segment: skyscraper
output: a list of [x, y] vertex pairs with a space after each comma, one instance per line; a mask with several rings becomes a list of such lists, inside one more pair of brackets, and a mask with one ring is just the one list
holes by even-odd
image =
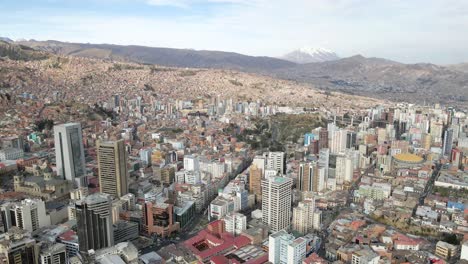
[[263, 177], [262, 176], [262, 169], [258, 168], [256, 164], [252, 164], [250, 167], [249, 174], [249, 189], [250, 193], [255, 194], [255, 197], [257, 201], [261, 201], [262, 197], [261, 192], [261, 182]]
[[262, 181], [262, 219], [263, 223], [269, 226], [272, 232], [276, 232], [280, 230], [288, 228], [290, 226], [291, 216], [292, 185], [292, 178], [278, 177], [273, 176]]
[[99, 175], [100, 192], [109, 194], [117, 198], [122, 196], [128, 193], [128, 185], [127, 154], [125, 150], [124, 140], [119, 140], [117, 141], [97, 142], [97, 156]]
[[315, 229], [320, 229], [321, 212], [315, 209], [315, 201], [312, 197], [312, 199], [303, 201], [299, 203], [297, 207], [293, 208], [293, 219], [292, 226], [293, 230], [298, 232], [303, 235], [313, 231]]
[[86, 174], [85, 164], [84, 149], [82, 138], [82, 131], [80, 123], [68, 123], [54, 126], [54, 136], [57, 171], [60, 176], [67, 180], [74, 181], [76, 177], [80, 177]]
[[318, 173], [317, 170], [317, 164], [311, 163], [307, 163], [303, 162], [299, 164], [298, 179], [298, 189], [301, 191], [312, 191], [313, 189], [313, 182], [314, 176]]
[[79, 248], [81, 252], [86, 254], [91, 249], [95, 250], [107, 247], [114, 246], [113, 228], [112, 217], [111, 213], [112, 205], [111, 195], [100, 193], [94, 193], [96, 194], [89, 195], [75, 204], [76, 210], [78, 237], [79, 237]]
[[453, 136], [454, 132], [452, 128], [448, 128], [445, 132], [444, 136], [443, 145], [443, 155], [446, 156], [450, 156], [452, 151], [453, 140]]

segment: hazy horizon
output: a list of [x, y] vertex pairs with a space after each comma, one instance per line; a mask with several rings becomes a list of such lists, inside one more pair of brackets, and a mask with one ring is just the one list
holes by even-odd
[[303, 47], [325, 48], [334, 51], [342, 58], [360, 54], [366, 57], [378, 57], [405, 63], [419, 63], [452, 64], [468, 62], [468, 35], [464, 33], [468, 27], [468, 2], [449, 0], [412, 1], [328, 0], [295, 0], [291, 1], [271, 0], [123, 0], [40, 0], [12, 1], [0, 1], [0, 33], [2, 37], [100, 44], [109, 44], [225, 51], [255, 56], [279, 57], [293, 50]]

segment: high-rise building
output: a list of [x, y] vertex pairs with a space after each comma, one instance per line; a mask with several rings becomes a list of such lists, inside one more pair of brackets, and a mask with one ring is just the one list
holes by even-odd
[[113, 228], [113, 224], [111, 212], [112, 210], [112, 199], [110, 195], [102, 193], [94, 193], [75, 203], [76, 210], [77, 226], [80, 252], [87, 254], [89, 250], [93, 249], [94, 250], [112, 246], [114, 245]]
[[423, 149], [428, 150], [431, 148], [432, 140], [431, 134], [424, 133], [422, 137], [422, 141], [421, 145]]
[[303, 259], [306, 257], [306, 251], [307, 241], [302, 237], [295, 239], [293, 235], [289, 234], [285, 231], [281, 230], [270, 235], [269, 240], [269, 256], [268, 261], [273, 264], [301, 264]]
[[351, 157], [346, 155], [337, 155], [336, 158], [335, 176], [337, 185], [342, 185], [346, 182], [350, 183], [352, 181], [353, 173], [353, 161]]
[[260, 168], [263, 177], [266, 167], [266, 160], [264, 156], [257, 156], [253, 159], [252, 164], [252, 165], [256, 165], [259, 170]]
[[1, 216], [4, 227], [4, 231], [6, 232], [13, 227], [17, 227], [31, 232], [35, 231], [42, 227], [48, 226], [51, 224], [50, 217], [46, 213], [45, 204], [43, 200], [37, 199], [32, 200], [30, 199], [26, 199], [19, 202], [15, 202], [3, 204], [0, 209], [1, 211]]
[[327, 129], [323, 128], [319, 130], [319, 149], [326, 148], [328, 148], [328, 136], [329, 134]]
[[128, 184], [127, 155], [123, 139], [116, 141], [109, 141], [105, 142], [99, 141], [97, 143], [97, 158], [99, 174], [99, 178], [100, 192], [109, 194], [117, 198], [122, 196], [128, 193]]
[[445, 156], [450, 156], [452, 151], [453, 139], [453, 135], [454, 133], [452, 128], [448, 128], [445, 132], [444, 136], [443, 145], [443, 153], [441, 153]]
[[281, 175], [285, 174], [285, 153], [283, 152], [269, 152], [268, 154], [267, 163], [267, 167], [268, 169], [272, 169], [276, 171]]
[[331, 153], [339, 153], [344, 152], [346, 148], [347, 138], [347, 131], [340, 129], [339, 130], [335, 130], [331, 132], [329, 143]]
[[299, 164], [298, 179], [298, 189], [301, 191], [313, 191], [314, 176], [316, 177], [318, 167], [316, 163], [307, 163], [303, 162]]
[[293, 208], [293, 217], [292, 228], [299, 233], [304, 235], [314, 230], [314, 221], [315, 201], [313, 200], [309, 200], [300, 202], [297, 207]]
[[76, 177], [81, 177], [86, 174], [84, 150], [81, 125], [80, 123], [68, 123], [54, 126], [54, 136], [56, 160], [57, 172], [58, 175], [67, 180], [74, 181]]
[[255, 197], [257, 201], [261, 201], [262, 197], [261, 187], [262, 175], [263, 174], [261, 169], [256, 166], [258, 165], [254, 164], [253, 163], [250, 167], [249, 174], [249, 190], [251, 194], [255, 194]]
[[292, 178], [278, 177], [273, 176], [262, 181], [262, 222], [270, 227], [271, 232], [276, 232], [283, 229], [289, 228], [291, 219], [292, 185]]

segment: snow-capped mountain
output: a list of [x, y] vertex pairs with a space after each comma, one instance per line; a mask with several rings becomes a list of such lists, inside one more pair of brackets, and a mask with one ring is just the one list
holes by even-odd
[[331, 61], [340, 59], [335, 52], [322, 48], [304, 47], [293, 51], [283, 56], [282, 59], [283, 59], [297, 63], [302, 64], [317, 62]]

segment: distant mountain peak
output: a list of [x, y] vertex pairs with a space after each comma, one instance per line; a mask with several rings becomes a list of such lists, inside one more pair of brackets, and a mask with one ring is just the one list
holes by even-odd
[[281, 58], [287, 60], [297, 63], [301, 64], [330, 61], [338, 60], [339, 58], [336, 53], [330, 50], [324, 48], [316, 47], [303, 47], [286, 54]]

